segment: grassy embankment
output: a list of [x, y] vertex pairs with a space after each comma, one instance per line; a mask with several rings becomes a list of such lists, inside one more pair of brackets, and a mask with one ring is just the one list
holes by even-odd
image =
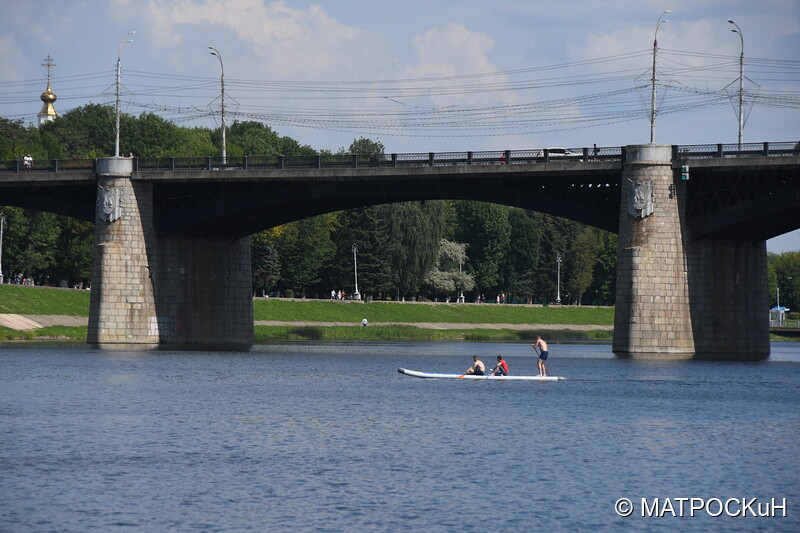
[[[330, 326], [256, 326], [256, 341], [312, 339], [317, 340], [336, 340], [503, 341], [533, 340], [538, 333], [551, 340], [611, 340], [611, 331], [565, 329], [566, 325], [613, 325], [613, 308], [540, 307], [507, 305], [468, 305], [432, 303], [362, 302], [300, 301], [261, 300], [254, 303], [255, 320], [338, 322], [352, 325]], [[431, 329], [395, 323], [475, 324], [498, 324], [521, 325], [541, 324], [558, 326], [551, 329], [544, 327], [537, 331], [530, 329], [487, 329], [478, 327], [473, 329]], [[365, 316], [372, 325], [368, 327], [356, 327]], [[392, 323], [392, 325], [376, 325], [376, 323]]]
[[[610, 340], [610, 331], [577, 331], [563, 328], [567, 324], [590, 325], [613, 325], [613, 310], [608, 308], [548, 308], [520, 306], [437, 304], [382, 302], [333, 302], [325, 300], [273, 300], [254, 300], [254, 319], [290, 322], [332, 322], [346, 324], [330, 326], [255, 326], [256, 342], [287, 340], [386, 340], [392, 341], [415, 340], [423, 341], [442, 340], [497, 341], [534, 339], [536, 332], [552, 340]], [[88, 316], [89, 292], [48, 288], [0, 285], [0, 313], [40, 315], [59, 315]], [[51, 338], [86, 340], [86, 327], [54, 326], [25, 332], [0, 327], [0, 339], [18, 339]], [[558, 325], [558, 329], [526, 330], [520, 331], [509, 329], [429, 329], [395, 323], [540, 324]], [[359, 326], [364, 316], [373, 324], [365, 328]], [[393, 325], [374, 325], [383, 322]]]
[[[0, 285], [0, 313], [7, 314], [88, 316], [89, 300], [89, 292], [85, 291], [4, 285]], [[0, 326], [0, 340], [19, 339], [37, 339], [86, 340], [87, 332], [87, 327], [52, 326], [30, 331], [20, 331]]]
[[[549, 340], [611, 340], [611, 331], [600, 330], [588, 331], [569, 329], [569, 325], [613, 325], [613, 309], [582, 307], [541, 307], [506, 305], [475, 305], [375, 302], [334, 302], [323, 300], [254, 300], [254, 319], [290, 322], [331, 322], [347, 324], [331, 326], [306, 325], [302, 326], [255, 326], [256, 343], [289, 340], [461, 341], [514, 341], [533, 340], [538, 333]], [[0, 313], [40, 315], [55, 315], [88, 316], [89, 292], [47, 288], [0, 285]], [[0, 327], [0, 340], [17, 339], [69, 339], [86, 341], [86, 327], [51, 326], [33, 331], [21, 331]], [[376, 323], [443, 323], [531, 325], [540, 323], [542, 329], [436, 329], [422, 328], [410, 325], [376, 325]], [[359, 325], [365, 316], [372, 325], [365, 328]], [[772, 335], [772, 340], [796, 340]]]

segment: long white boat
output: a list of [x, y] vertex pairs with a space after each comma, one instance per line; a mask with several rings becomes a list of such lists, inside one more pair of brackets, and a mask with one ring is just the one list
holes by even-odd
[[402, 368], [398, 368], [398, 372], [405, 375], [420, 378], [478, 380], [516, 380], [539, 381], [563, 381], [566, 379], [560, 376], [545, 376], [523, 375], [509, 375], [505, 376], [497, 375], [480, 375], [458, 374], [435, 373], [421, 372]]

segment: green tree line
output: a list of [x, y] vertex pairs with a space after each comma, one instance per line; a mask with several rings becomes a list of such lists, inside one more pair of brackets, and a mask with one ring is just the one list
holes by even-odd
[[[362, 297], [377, 299], [455, 299], [495, 301], [501, 294], [507, 302], [550, 303], [560, 296], [562, 303], [610, 305], [614, 303], [616, 272], [616, 235], [576, 222], [526, 210], [482, 202], [439, 200], [368, 206], [325, 214], [264, 230], [251, 236], [252, 265], [254, 293], [328, 298], [333, 290], [351, 296], [355, 290], [355, 266], [358, 270], [358, 288]], [[86, 286], [90, 283], [94, 225], [56, 215], [1, 206], [6, 218], [3, 266], [7, 277], [31, 279], [38, 284]], [[12, 161], [30, 152], [35, 160], [104, 157], [114, 154], [114, 113], [111, 107], [92, 104], [74, 109], [38, 128], [0, 117], [0, 159]], [[221, 132], [217, 129], [180, 127], [151, 113], [138, 116], [121, 115], [121, 152], [141, 157], [200, 157], [221, 152]], [[228, 156], [314, 155], [321, 152], [288, 137], [281, 136], [260, 122], [235, 122], [226, 130]], [[782, 306], [800, 302], [800, 290], [790, 288], [791, 279], [800, 284], [799, 264], [770, 256], [770, 290], [780, 282]], [[337, 152], [371, 156], [383, 155], [384, 145], [362, 137]]]

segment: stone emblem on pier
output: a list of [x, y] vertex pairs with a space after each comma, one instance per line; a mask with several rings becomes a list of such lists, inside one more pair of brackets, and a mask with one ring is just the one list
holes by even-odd
[[108, 222], [113, 222], [121, 217], [121, 207], [120, 203], [121, 197], [121, 190], [117, 187], [109, 187], [99, 186], [98, 205], [97, 215], [99, 219]]
[[635, 182], [629, 180], [628, 187], [628, 211], [630, 215], [636, 218], [645, 218], [654, 212], [654, 186], [653, 181], [647, 181]]

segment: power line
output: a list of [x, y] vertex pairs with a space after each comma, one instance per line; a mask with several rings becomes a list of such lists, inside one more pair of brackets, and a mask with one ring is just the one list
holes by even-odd
[[[647, 87], [637, 81], [651, 50], [642, 50], [629, 53], [552, 65], [462, 75], [370, 80], [332, 80], [324, 81], [239, 79], [226, 77], [226, 96], [234, 96], [240, 107], [234, 114], [237, 119], [257, 120], [272, 124], [335, 131], [364, 132], [392, 135], [460, 136], [507, 135], [586, 128], [647, 118], [639, 93]], [[660, 49], [663, 57], [659, 76], [664, 94], [658, 114], [671, 114], [719, 107], [730, 104], [730, 95], [725, 91], [738, 67], [738, 57], [667, 49]], [[215, 116], [209, 106], [218, 97], [218, 78], [128, 70], [124, 92], [128, 108], [158, 113], [175, 122], [197, 122]], [[752, 105], [800, 110], [800, 92], [795, 89], [800, 73], [800, 61], [747, 57], [748, 73], [771, 86], [745, 96]], [[57, 77], [59, 101], [72, 102], [108, 98], [110, 72], [99, 72], [84, 75]], [[0, 82], [0, 106], [28, 103], [41, 80]], [[595, 91], [583, 93], [589, 86]], [[555, 91], [556, 97], [546, 98]]]

